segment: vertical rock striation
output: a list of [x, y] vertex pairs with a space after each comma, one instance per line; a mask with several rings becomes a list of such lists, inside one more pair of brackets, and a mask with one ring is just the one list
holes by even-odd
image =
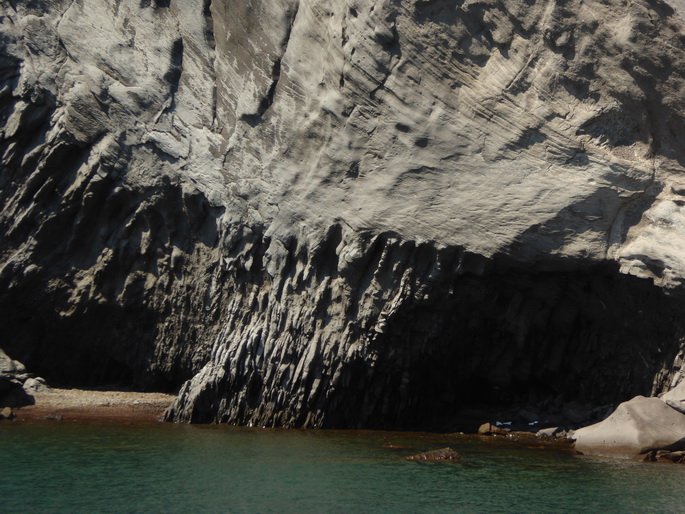
[[454, 417], [466, 403], [584, 401], [603, 404], [664, 389], [682, 373], [685, 188], [685, 28], [681, 1], [393, 1], [347, 0], [31, 1], [0, 2], [0, 198], [0, 318], [5, 328], [3, 350], [55, 384], [123, 386], [181, 392], [166, 416], [175, 421], [213, 421], [285, 426], [429, 426]]

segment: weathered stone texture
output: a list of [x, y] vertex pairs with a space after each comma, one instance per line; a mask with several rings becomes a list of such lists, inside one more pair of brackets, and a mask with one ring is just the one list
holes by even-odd
[[168, 419], [308, 426], [397, 426], [430, 422], [431, 416], [452, 416], [464, 400], [520, 402], [580, 399], [605, 403], [663, 389], [680, 372], [682, 291], [685, 268], [685, 107], [685, 30], [679, 1], [427, 1], [315, 0], [27, 1], [0, 1], [0, 199], [0, 315], [6, 335], [2, 348], [54, 384], [123, 386], [172, 390], [186, 381]]

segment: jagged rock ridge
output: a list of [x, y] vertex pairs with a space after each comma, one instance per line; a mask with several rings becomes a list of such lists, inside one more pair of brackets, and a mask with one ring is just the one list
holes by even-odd
[[679, 2], [317, 1], [33, 2], [1, 4], [0, 116], [2, 120], [0, 303], [7, 338], [2, 348], [54, 384], [113, 385], [172, 390], [186, 381], [169, 419], [306, 426], [408, 426], [456, 416], [463, 402], [553, 402], [568, 399], [605, 403], [660, 390], [679, 377], [682, 361], [683, 204], [685, 35]]

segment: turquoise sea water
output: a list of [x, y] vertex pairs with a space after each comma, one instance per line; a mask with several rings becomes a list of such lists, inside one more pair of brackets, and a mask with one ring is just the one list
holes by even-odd
[[[592, 459], [564, 451], [485, 443], [472, 439], [427, 434], [336, 431], [262, 430], [217, 426], [26, 424], [5, 422], [0, 424], [0, 512], [639, 512], [683, 512], [682, 493], [685, 482], [685, 466]], [[462, 464], [403, 461], [401, 457], [449, 445], [463, 455]], [[386, 436], [395, 444], [413, 447], [402, 451], [382, 448]]]

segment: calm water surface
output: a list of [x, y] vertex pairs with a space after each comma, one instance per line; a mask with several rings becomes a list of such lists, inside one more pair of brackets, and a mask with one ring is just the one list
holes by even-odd
[[[0, 424], [0, 512], [580, 512], [683, 512], [682, 496], [685, 484], [685, 466], [600, 460], [577, 456], [569, 452], [496, 445], [468, 439], [428, 434], [362, 432], [264, 430], [209, 426], [142, 425], [120, 426], [57, 424], [32, 425], [6, 422]], [[463, 455], [463, 464], [403, 462], [402, 456], [449, 445]], [[414, 449], [392, 450], [381, 448], [385, 437]]]

